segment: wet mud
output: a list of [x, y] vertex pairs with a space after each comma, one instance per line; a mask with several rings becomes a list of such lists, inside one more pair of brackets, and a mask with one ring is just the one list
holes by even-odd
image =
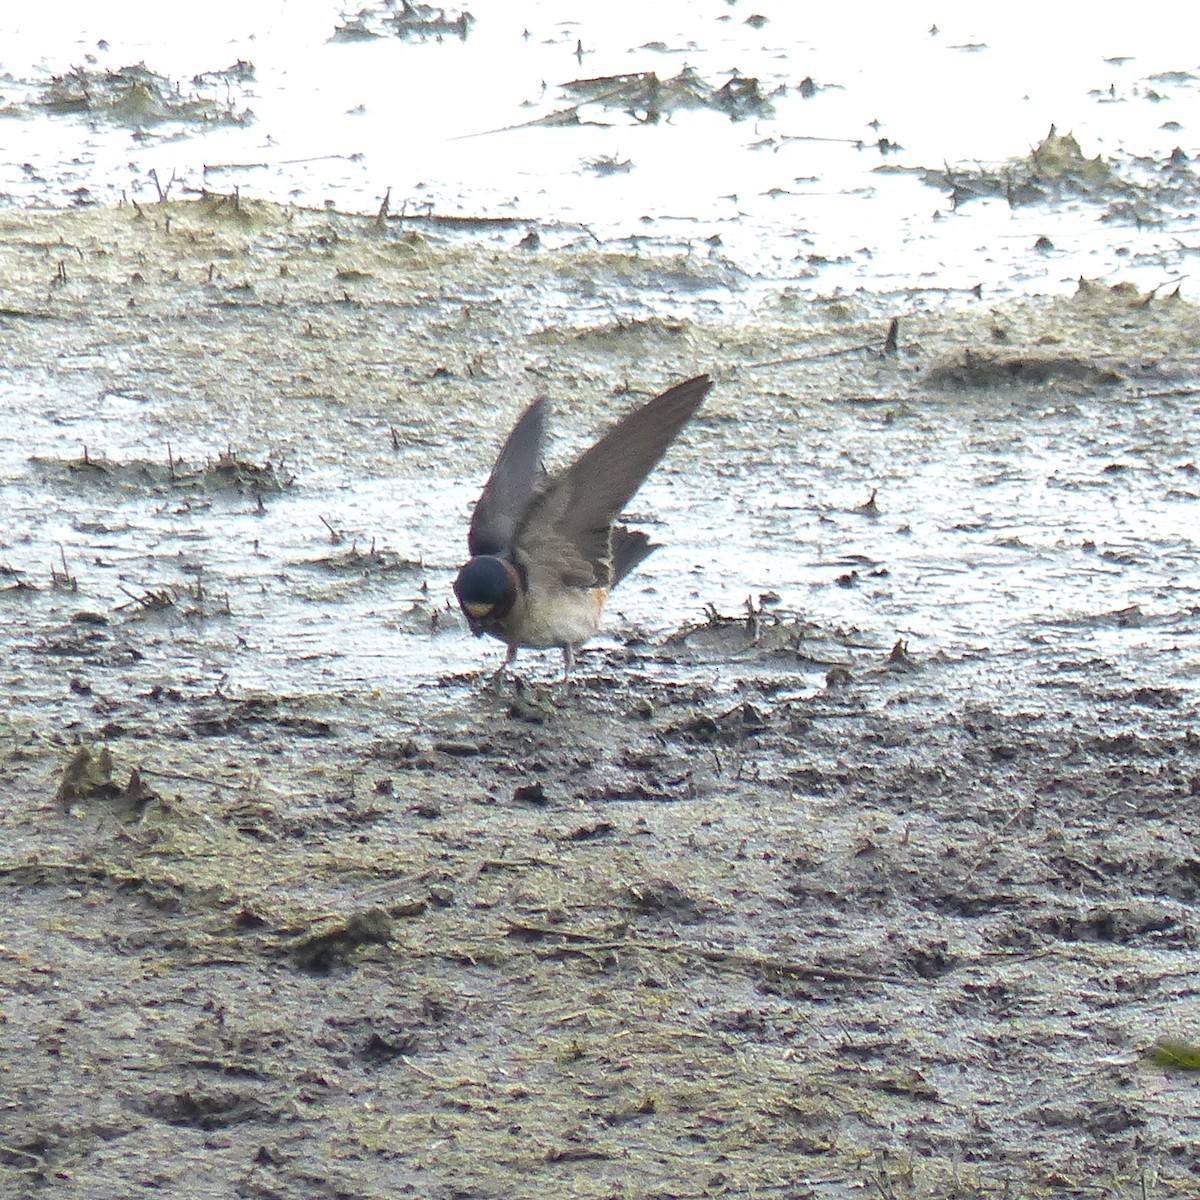
[[[189, 202], [1, 216], [0, 634], [6, 702], [0, 716], [0, 1068], [6, 1081], [0, 1171], [6, 1195], [108, 1197], [145, 1187], [197, 1196], [1187, 1196], [1196, 1194], [1199, 727], [1197, 723], [1200, 312], [1183, 296], [1085, 284], [1069, 299], [764, 294], [710, 255], [645, 256], [584, 241], [554, 252], [521, 245], [523, 227], [458, 233], [407, 217], [360, 218], [208, 196]], [[554, 399], [554, 451], [565, 458], [640, 397], [702, 370], [719, 384], [629, 514], [665, 545], [611, 599], [606, 635], [584, 650], [568, 692], [555, 654], [522, 653], [508, 678], [492, 679], [503, 649], [471, 639], [449, 600], [471, 505], [512, 416], [540, 392]]]

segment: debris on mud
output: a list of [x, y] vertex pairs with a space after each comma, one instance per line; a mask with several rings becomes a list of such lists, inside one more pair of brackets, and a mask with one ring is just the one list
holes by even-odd
[[925, 378], [930, 387], [939, 389], [1017, 387], [1041, 386], [1052, 383], [1074, 387], [1082, 392], [1100, 386], [1114, 385], [1121, 382], [1122, 376], [1110, 367], [1066, 355], [1004, 355], [989, 351], [966, 349], [949, 361], [936, 364], [927, 371]]
[[928, 185], [950, 192], [952, 206], [956, 208], [970, 200], [982, 197], [1004, 198], [1012, 207], [1039, 203], [1067, 195], [1107, 200], [1115, 193], [1132, 194], [1135, 188], [1120, 179], [1113, 164], [1098, 155], [1093, 159], [1086, 159], [1073, 134], [1061, 134], [1052, 126], [1046, 138], [1024, 158], [1011, 160], [1000, 167], [980, 166], [973, 171], [949, 167], [924, 172], [924, 180]]
[[285, 730], [291, 735], [312, 740], [333, 737], [337, 728], [327, 719], [305, 712], [301, 706], [289, 704], [276, 697], [248, 696], [241, 698], [220, 697], [204, 704], [192, 717], [191, 725], [196, 734], [203, 737], [225, 737], [233, 735], [258, 740], [258, 735], [250, 732], [262, 726], [267, 731]]
[[294, 483], [294, 477], [285, 470], [282, 463], [277, 466], [269, 460], [260, 464], [241, 458], [230, 448], [218, 455], [217, 459], [206, 464], [202, 473], [202, 479], [205, 486], [215, 490], [227, 489], [259, 497], [266, 494], [276, 494], [284, 491]]
[[104, 744], [97, 750], [86, 744], [79, 747], [63, 771], [56, 795], [57, 802], [67, 809], [82, 801], [97, 799], [108, 801], [113, 811], [136, 817], [156, 797], [156, 793], [144, 784], [136, 768], [132, 770], [126, 784], [120, 785], [113, 780], [114, 765], [111, 750]]
[[349, 575], [356, 576], [416, 573], [423, 569], [423, 564], [418, 560], [410, 559], [388, 549], [377, 547], [373, 539], [367, 550], [361, 550], [353, 543], [349, 548], [309, 560], [304, 565], [319, 569], [333, 575]]
[[[1053, 126], [1046, 138], [1025, 157], [997, 166], [945, 167], [922, 172], [926, 184], [948, 193], [952, 209], [979, 198], [1003, 198], [1012, 208], [1065, 201], [1082, 201], [1105, 206], [1104, 220], [1145, 226], [1163, 222], [1166, 213], [1188, 211], [1196, 192], [1197, 177], [1191, 160], [1179, 150], [1164, 159], [1107, 159], [1102, 155], [1087, 159], [1073, 134], [1059, 134]], [[1053, 251], [1053, 244], [1047, 238], [1036, 247], [1043, 251]]]
[[377, 908], [352, 915], [347, 919], [311, 932], [292, 948], [291, 956], [300, 968], [318, 973], [327, 973], [336, 966], [348, 963], [354, 951], [366, 945], [387, 945], [393, 938], [393, 923], [388, 913], [381, 909]]
[[0, 595], [9, 594], [17, 594], [37, 590], [36, 586], [23, 578], [23, 572], [4, 563], [0, 563], [0, 582]]
[[174, 593], [168, 588], [147, 589], [139, 593], [132, 592], [122, 584], [122, 590], [129, 598], [129, 604], [144, 612], [160, 612], [174, 607], [176, 602]]
[[589, 105], [596, 105], [605, 110], [623, 111], [640, 123], [653, 124], [675, 112], [691, 109], [709, 109], [726, 113], [735, 121], [751, 117], [767, 118], [774, 114], [768, 96], [763, 94], [757, 79], [735, 75], [719, 86], [709, 83], [692, 67], [684, 67], [677, 76], [662, 80], [652, 71], [622, 75], [575, 80], [560, 85], [563, 93], [574, 102], [570, 111], [576, 114]]
[[204, 491], [214, 493], [229, 492], [258, 498], [284, 492], [294, 484], [295, 478], [282, 463], [276, 464], [270, 460], [258, 463], [241, 456], [230, 447], [200, 464], [191, 466], [167, 445], [166, 462], [141, 459], [118, 461], [93, 455], [85, 445], [80, 457], [64, 460], [35, 455], [29, 461], [51, 474], [62, 474], [83, 484], [98, 484], [140, 492]]
[[561, 84], [561, 90], [573, 103], [525, 123], [504, 128], [557, 127], [601, 123], [588, 119], [588, 109], [594, 106], [605, 112], [623, 112], [639, 124], [653, 125], [679, 111], [703, 109], [724, 113], [733, 121], [755, 118], [766, 119], [773, 116], [772, 93], [764, 93], [758, 79], [734, 74], [719, 86], [709, 83], [694, 68], [684, 67], [678, 75], [662, 81], [654, 71], [576, 80]]
[[1155, 1044], [1153, 1051], [1154, 1061], [1159, 1065], [1189, 1071], [1200, 1071], [1200, 1045], [1174, 1041], [1164, 1040]]
[[[1099, 281], [1079, 278], [1076, 296], [1081, 302], [1093, 302], [1097, 307], [1139, 309], [1147, 308], [1159, 298], [1163, 288], [1157, 288], [1142, 293], [1135, 285], [1124, 281], [1113, 284], [1106, 284]], [[1161, 297], [1162, 302], [1169, 303], [1179, 299], [1181, 283], [1175, 281], [1175, 288]]]
[[147, 68], [144, 63], [112, 70], [90, 67], [76, 67], [66, 74], [55, 76], [42, 86], [35, 105], [51, 113], [86, 115], [89, 119], [125, 125], [140, 129], [166, 122], [203, 126], [220, 125], [245, 125], [253, 119], [250, 109], [241, 107], [235, 91], [254, 81], [254, 66], [241, 60], [227, 69], [200, 73], [191, 80], [189, 89]]
[[386, 0], [383, 4], [366, 6], [353, 16], [347, 17], [336, 28], [330, 40], [337, 42], [366, 41], [391, 34], [405, 40], [441, 42], [449, 36], [465, 41], [476, 18], [467, 10], [457, 12], [407, 0], [400, 0], [401, 7], [397, 9], [394, 0]]
[[625, 159], [618, 159], [612, 156], [603, 156], [584, 162], [583, 168], [602, 177], [629, 173], [633, 168], [632, 160]]

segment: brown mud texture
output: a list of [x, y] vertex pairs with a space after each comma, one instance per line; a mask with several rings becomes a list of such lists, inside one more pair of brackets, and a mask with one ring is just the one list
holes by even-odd
[[[0, 538], [4, 702], [0, 737], [0, 1193], [15, 1197], [844, 1197], [1179, 1197], [1200, 1195], [1198, 794], [1196, 529], [1158, 523], [1164, 512], [1195, 512], [1199, 314], [1186, 299], [1091, 284], [1059, 300], [823, 297], [738, 291], [725, 264], [698, 254], [655, 259], [589, 242], [543, 252], [500, 227], [457, 240], [438, 227], [208, 198], [149, 206], [3, 215], [0, 337], [11, 461]], [[584, 653], [568, 695], [552, 656], [522, 655], [510, 680], [488, 681], [496, 652], [469, 640], [447, 599], [470, 504], [439, 513], [438, 479], [477, 486], [512, 415], [535, 393], [577, 398], [562, 418], [581, 439], [631, 398], [703, 370], [719, 380], [712, 398], [662, 469], [695, 508], [753, 492], [760, 507], [728, 505], [719, 577], [678, 579], [667, 550], [648, 563], [657, 627], [612, 614], [609, 639]], [[922, 503], [900, 521], [887, 515], [906, 481], [930, 477], [928, 503], [946, 502], [934, 465], [990, 447], [946, 534], [978, 547], [960, 566], [970, 628], [954, 630], [931, 562], [914, 562]], [[324, 488], [348, 496], [370, 479], [423, 498], [360, 520], [342, 542], [336, 510], [319, 565], [286, 557], [266, 535], [230, 549], [227, 533]], [[1031, 428], [1043, 433], [1038, 470], [1058, 480], [1060, 535], [988, 527], [987, 506], [1028, 448]], [[33, 430], [61, 428], [64, 395], [127, 398], [121, 433], [64, 456]], [[344, 630], [349, 661], [356, 627], [373, 622], [374, 669], [338, 673], [335, 652], [271, 656], [293, 627]], [[1128, 591], [1130, 603], [1040, 613], [1037, 588], [1057, 571]], [[798, 585], [789, 569], [864, 528], [887, 528], [887, 558], [828, 561], [825, 583]], [[737, 605], [739, 541], [779, 537], [778, 590]], [[1140, 534], [1111, 546], [1103, 521], [1080, 531], [1065, 514], [1099, 494]], [[797, 459], [807, 486], [761, 500]], [[663, 540], [689, 538], [679, 511]]]

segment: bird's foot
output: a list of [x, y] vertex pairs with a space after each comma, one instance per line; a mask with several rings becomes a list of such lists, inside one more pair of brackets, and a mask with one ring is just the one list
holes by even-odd
[[487, 690], [499, 694], [503, 692], [507, 669], [513, 662], [517, 656], [516, 648], [509, 647], [503, 661], [489, 677], [485, 686]]

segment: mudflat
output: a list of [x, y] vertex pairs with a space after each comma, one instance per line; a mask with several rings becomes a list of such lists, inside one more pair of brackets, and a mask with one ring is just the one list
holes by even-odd
[[[1, 645], [0, 805], [0, 1191], [17, 1196], [123, 1197], [142, 1189], [189, 1196], [1183, 1196], [1199, 1194], [1197, 1016], [1200, 575], [1196, 531], [1200, 313], [1185, 297], [1083, 283], [1071, 298], [1000, 301], [926, 294], [802, 296], [756, 289], [706, 248], [666, 258], [588, 243], [549, 252], [496, 231], [289, 208], [209, 195], [185, 202], [1, 215], [0, 641]], [[607, 637], [583, 652], [569, 695], [557, 683], [557, 655], [522, 655], [508, 680], [490, 680], [501, 650], [470, 640], [449, 596], [473, 497], [514, 414], [536, 393], [552, 396], [564, 455], [645, 395], [703, 370], [719, 385], [633, 508], [664, 547], [611, 600]]]

